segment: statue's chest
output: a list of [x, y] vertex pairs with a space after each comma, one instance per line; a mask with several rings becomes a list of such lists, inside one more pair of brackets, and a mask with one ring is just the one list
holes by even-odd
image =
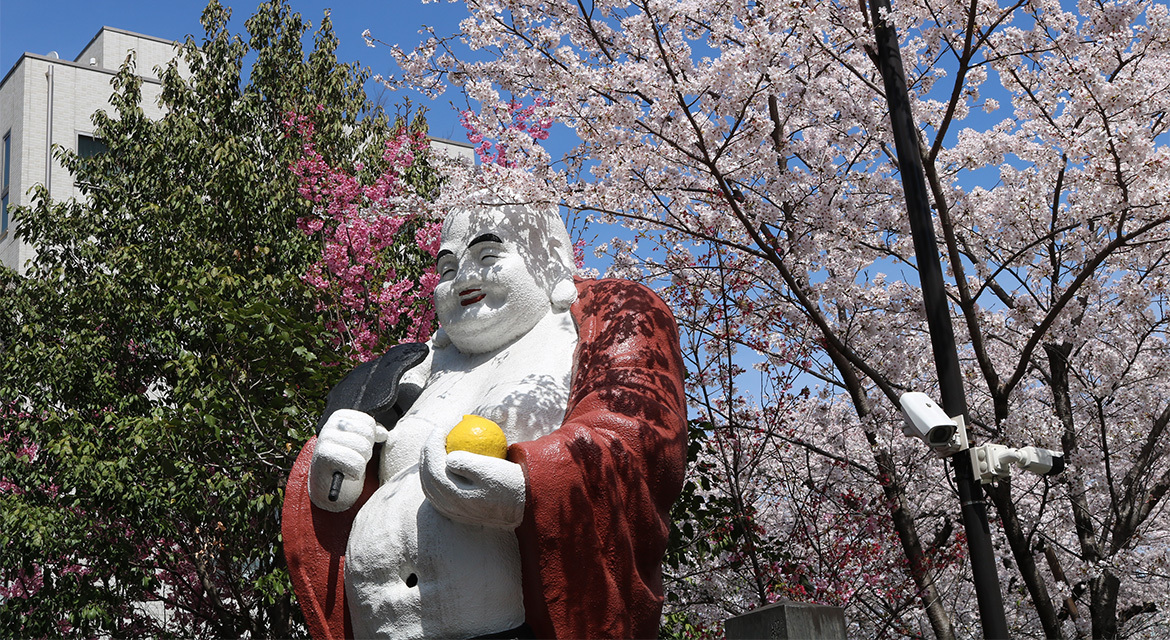
[[468, 357], [451, 349], [436, 353], [431, 375], [421, 395], [391, 432], [383, 451], [381, 472], [384, 480], [416, 464], [423, 445], [434, 430], [450, 431], [466, 414], [480, 415], [496, 421], [503, 429], [509, 443], [533, 440], [549, 433], [559, 427], [564, 418], [573, 371], [576, 334], [567, 335], [563, 332], [551, 332], [541, 340], [523, 340], [500, 353], [487, 357]]

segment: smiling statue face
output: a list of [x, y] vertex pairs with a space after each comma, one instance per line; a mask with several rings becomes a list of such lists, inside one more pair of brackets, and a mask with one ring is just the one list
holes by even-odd
[[[483, 207], [453, 212], [444, 223], [437, 266], [441, 279], [433, 294], [439, 321], [454, 345], [463, 353], [484, 353], [498, 349], [526, 334], [553, 309], [550, 298], [558, 280], [564, 280], [564, 269], [558, 245], [564, 243], [559, 234], [548, 230], [551, 217], [520, 206]], [[563, 225], [554, 210], [555, 222], [563, 231]]]

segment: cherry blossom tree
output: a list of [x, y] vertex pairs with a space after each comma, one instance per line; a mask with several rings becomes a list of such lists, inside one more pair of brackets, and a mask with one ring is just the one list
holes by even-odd
[[[626, 229], [598, 249], [612, 258], [610, 273], [658, 284], [700, 346], [694, 351], [692, 395], [706, 445], [695, 460], [718, 468], [721, 446], [752, 453], [695, 488], [701, 504], [727, 497], [759, 560], [739, 586], [673, 604], [677, 622], [692, 604], [743, 610], [776, 593], [791, 593], [801, 574], [778, 559], [814, 557], [806, 579], [843, 580], [841, 568], [856, 562], [869, 585], [906, 583], [908, 588], [843, 590], [837, 599], [806, 589], [811, 598], [844, 604], [852, 624], [867, 635], [971, 636], [978, 633], [954, 492], [940, 463], [900, 434], [896, 398], [906, 390], [933, 391], [936, 385], [881, 79], [874, 62], [872, 19], [863, 3], [762, 0], [466, 0], [468, 15], [455, 35], [435, 33], [415, 51], [394, 50], [403, 74], [392, 81], [437, 94], [451, 84], [466, 94], [478, 132], [580, 216]], [[1166, 346], [1170, 148], [1166, 148], [1170, 15], [1164, 5], [1135, 0], [1100, 2], [911, 0], [894, 8], [936, 221], [970, 407], [967, 422], [975, 440], [1064, 450], [1069, 468], [1055, 479], [1021, 475], [989, 489], [1001, 581], [1013, 633], [1034, 637], [1120, 637], [1166, 629], [1166, 492], [1170, 485], [1170, 409]], [[516, 104], [530, 105], [529, 119], [562, 123], [575, 137], [555, 162], [541, 138], [511, 124]], [[703, 577], [683, 565], [718, 556], [708, 569], [746, 551], [719, 543], [682, 559], [673, 578], [691, 587]], [[825, 552], [869, 527], [878, 549], [855, 547], [846, 563]], [[769, 393], [742, 394], [748, 362], [754, 363]], [[820, 499], [826, 521], [800, 511]], [[490, 169], [498, 181], [516, 174]]]
[[326, 325], [337, 337], [347, 353], [362, 361], [381, 355], [388, 346], [399, 341], [426, 342], [436, 323], [431, 297], [439, 278], [434, 267], [441, 225], [438, 215], [429, 204], [438, 186], [438, 174], [430, 165], [426, 121], [420, 111], [408, 127], [401, 119], [372, 166], [358, 163], [330, 164], [316, 147], [314, 122], [307, 116], [289, 112], [284, 122], [288, 135], [301, 141], [301, 155], [290, 168], [299, 182], [299, 194], [313, 204], [313, 212], [296, 222], [303, 232], [321, 240], [321, 258], [310, 266], [303, 279], [319, 293], [317, 309], [330, 315]]

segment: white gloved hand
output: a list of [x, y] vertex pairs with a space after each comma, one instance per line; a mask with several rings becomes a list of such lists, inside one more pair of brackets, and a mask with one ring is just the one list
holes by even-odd
[[524, 515], [526, 481], [521, 466], [506, 460], [463, 451], [446, 452], [446, 431], [435, 428], [424, 446], [420, 458], [420, 478], [424, 494], [438, 511], [453, 521], [511, 529], [520, 525]]
[[[327, 511], [338, 512], [348, 509], [360, 496], [364, 483], [366, 466], [372, 455], [374, 443], [386, 441], [389, 431], [377, 423], [372, 416], [355, 410], [341, 409], [330, 415], [318, 436], [310, 468], [309, 479], [309, 496], [314, 505]], [[339, 471], [345, 476], [337, 501], [329, 501], [328, 496], [335, 471]]]

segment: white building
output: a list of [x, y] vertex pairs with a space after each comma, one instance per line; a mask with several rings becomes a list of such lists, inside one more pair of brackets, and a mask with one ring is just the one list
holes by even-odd
[[[136, 72], [145, 79], [142, 86], [143, 110], [148, 117], [161, 117], [162, 112], [157, 103], [162, 88], [155, 69], [165, 67], [177, 54], [177, 42], [103, 26], [73, 61], [61, 60], [55, 51], [45, 55], [24, 53], [0, 82], [0, 199], [0, 263], [24, 273], [26, 262], [34, 256], [34, 249], [17, 240], [8, 206], [31, 204], [30, 189], [37, 184], [48, 185], [53, 200], [63, 201], [80, 195], [70, 175], [52, 156], [51, 144], [86, 154], [99, 152], [103, 145], [93, 135], [92, 114], [110, 107], [111, 80], [130, 52], [136, 51]], [[474, 163], [474, 152], [470, 144], [432, 138], [433, 146]]]
[[101, 143], [93, 137], [92, 114], [107, 109], [112, 91], [111, 80], [131, 50], [137, 52], [136, 70], [143, 78], [143, 111], [152, 118], [162, 115], [157, 103], [161, 87], [154, 69], [165, 66], [176, 54], [176, 42], [104, 26], [72, 61], [62, 60], [54, 51], [44, 55], [24, 53], [0, 82], [0, 195], [4, 206], [0, 208], [0, 262], [23, 273], [25, 262], [33, 256], [33, 249], [16, 240], [8, 205], [28, 205], [31, 201], [30, 189], [36, 184], [48, 185], [53, 200], [65, 200], [80, 195], [71, 177], [52, 156], [51, 145], [55, 144], [85, 154], [100, 151]]

